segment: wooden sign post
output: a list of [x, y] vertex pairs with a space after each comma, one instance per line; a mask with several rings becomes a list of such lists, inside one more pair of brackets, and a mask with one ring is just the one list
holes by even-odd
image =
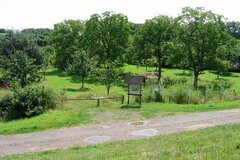
[[131, 75], [127, 75], [125, 78], [125, 83], [129, 84], [128, 85], [128, 105], [129, 103], [129, 96], [131, 95], [135, 96], [139, 96], [140, 97], [140, 101], [139, 103], [141, 106], [142, 96], [142, 90], [141, 92], [142, 85], [145, 81], [145, 77], [143, 76]]

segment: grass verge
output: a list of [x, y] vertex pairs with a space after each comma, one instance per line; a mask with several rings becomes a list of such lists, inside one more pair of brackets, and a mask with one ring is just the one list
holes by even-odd
[[37, 160], [48, 160], [53, 159], [64, 160], [68, 159], [75, 160], [83, 160], [94, 159], [98, 160], [111, 159], [118, 160], [122, 159], [133, 160], [137, 159], [142, 160], [153, 159], [160, 160], [158, 159], [165, 160], [173, 159], [175, 160], [185, 159], [183, 160], [203, 159], [220, 160], [227, 159], [240, 159], [240, 125], [227, 125], [225, 126], [221, 126], [205, 129], [194, 131], [175, 134], [168, 135], [164, 135], [156, 137], [146, 139], [123, 141], [91, 146], [85, 147], [76, 147], [68, 149], [61, 150], [47, 151], [44, 152], [27, 154], [11, 156], [3, 158], [3, 160], [28, 160], [32, 159]]
[[94, 102], [88, 104], [80, 102], [70, 103], [61, 108], [57, 110], [50, 111], [44, 114], [32, 118], [6, 122], [0, 120], [0, 135], [4, 135], [22, 133], [32, 132], [39, 131], [56, 128], [68, 127], [76, 125], [84, 124], [103, 123], [107, 123], [117, 121], [129, 121], [136, 120], [144, 118], [153, 118], [157, 116], [166, 116], [189, 112], [199, 112], [214, 111], [228, 109], [239, 108], [240, 104], [240, 101], [234, 101], [232, 102], [225, 102], [210, 104], [201, 104], [195, 105], [189, 104], [183, 105], [164, 103], [143, 103], [142, 106], [134, 105], [125, 105], [121, 107], [120, 102], [104, 102], [101, 107], [96, 107]]

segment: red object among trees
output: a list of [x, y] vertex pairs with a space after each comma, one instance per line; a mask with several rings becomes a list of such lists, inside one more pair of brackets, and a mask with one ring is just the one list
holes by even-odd
[[9, 80], [5, 79], [0, 79], [0, 87], [2, 87], [7, 88], [12, 86], [12, 85]]

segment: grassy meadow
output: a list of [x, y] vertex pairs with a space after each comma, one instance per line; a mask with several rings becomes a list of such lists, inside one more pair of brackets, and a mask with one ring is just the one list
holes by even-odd
[[198, 130], [196, 131], [186, 132], [168, 135], [164, 135], [151, 138], [136, 140], [132, 140], [108, 143], [104, 144], [88, 146], [89, 147], [78, 147], [78, 146], [68, 149], [48, 151], [37, 153], [26, 154], [18, 155], [11, 156], [3, 158], [3, 160], [48, 160], [53, 159], [64, 160], [68, 159], [75, 160], [88, 160], [92, 159], [101, 160], [108, 159], [121, 160], [119, 159], [133, 160], [137, 159], [142, 160], [150, 159], [163, 160], [170, 160], [168, 159], [179, 160], [207, 159], [216, 160], [223, 160], [230, 159], [235, 160], [240, 159], [240, 125], [228, 125], [224, 126], [221, 126]]
[[[150, 102], [149, 103], [145, 102], [140, 106], [135, 101], [133, 96], [131, 99], [131, 105], [126, 105], [126, 99], [127, 89], [126, 84], [122, 83], [117, 86], [112, 87], [110, 91], [110, 96], [125, 94], [125, 104], [121, 104], [121, 100], [105, 100], [101, 101], [100, 107], [96, 107], [96, 101], [67, 101], [62, 104], [60, 104], [58, 108], [45, 113], [36, 117], [11, 121], [0, 121], [0, 134], [8, 134], [23, 133], [44, 130], [52, 128], [56, 128], [67, 127], [77, 125], [81, 125], [111, 122], [118, 121], [130, 121], [142, 119], [166, 116], [187, 112], [198, 112], [211, 111], [235, 108], [240, 108], [240, 100], [232, 101], [223, 101], [215, 103], [185, 104]], [[95, 97], [106, 96], [107, 92], [105, 86], [97, 84], [95, 84], [88, 79], [86, 79], [85, 88], [81, 90], [80, 78], [77, 76], [68, 76], [54, 68], [47, 70], [46, 79], [42, 82], [45, 86], [53, 89], [59, 93], [64, 93], [68, 98], [72, 98], [76, 97], [80, 98], [85, 97]], [[163, 77], [185, 78], [192, 82], [193, 78], [192, 72], [188, 71], [184, 74], [182, 70], [176, 69], [163, 69]], [[239, 79], [240, 73], [230, 73], [220, 77], [232, 82], [233, 88], [240, 92], [240, 81]], [[208, 81], [214, 80], [218, 77], [216, 74], [210, 71], [205, 71], [199, 78], [199, 85], [203, 81], [210, 80]], [[132, 65], [127, 65], [124, 67], [125, 73], [145, 73], [145, 67], [139, 67]], [[7, 90], [0, 90], [0, 96], [6, 95]], [[155, 71], [155, 68], [148, 68], [148, 71]]]

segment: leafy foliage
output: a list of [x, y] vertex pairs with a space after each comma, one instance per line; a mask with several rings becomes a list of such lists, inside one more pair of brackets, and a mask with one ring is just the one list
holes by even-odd
[[56, 63], [57, 67], [63, 70], [67, 69], [69, 64], [72, 60], [75, 52], [81, 50], [83, 47], [81, 43], [83, 38], [83, 34], [85, 29], [84, 22], [77, 20], [65, 20], [65, 21], [54, 25], [54, 29], [50, 34], [48, 40], [56, 50]]
[[201, 8], [192, 9], [187, 7], [183, 9], [182, 13], [179, 18], [179, 36], [180, 40], [186, 48], [187, 52], [186, 51], [188, 61], [194, 72], [194, 88], [197, 89], [198, 87], [198, 77], [200, 72], [204, 70], [207, 60], [211, 57], [217, 57], [217, 50], [224, 42], [227, 36], [226, 32], [224, 28], [224, 24], [221, 19], [223, 18], [209, 11], [208, 12]]
[[1, 72], [5, 75], [5, 77], [9, 78], [14, 81], [18, 82], [21, 87], [25, 87], [30, 84], [35, 82], [39, 82], [41, 79], [41, 77], [39, 73], [40, 70], [40, 66], [38, 66], [35, 64], [35, 60], [28, 57], [26, 53], [21, 51], [17, 51], [8, 58], [2, 58], [0, 61]]
[[44, 62], [44, 53], [42, 52], [41, 51], [37, 44], [36, 40], [33, 36], [33, 35], [20, 32], [8, 31], [7, 32], [7, 33], [3, 35], [2, 39], [2, 41], [0, 37], [0, 55], [6, 57], [6, 58], [10, 58], [16, 51], [22, 51], [26, 53], [30, 58], [35, 59], [35, 64], [40, 65], [42, 65]]
[[121, 14], [114, 14], [110, 12], [105, 12], [101, 15], [95, 14], [91, 16], [91, 17], [86, 23], [86, 30], [84, 39], [84, 43], [90, 51], [91, 55], [97, 55], [101, 58], [100, 59], [102, 62], [119, 60], [123, 62], [123, 59], [126, 47], [127, 47], [128, 39], [130, 28], [127, 17]]
[[172, 37], [173, 25], [172, 20], [170, 17], [166, 16], [157, 16], [150, 20], [148, 20], [143, 24], [145, 25], [140, 26], [139, 29], [136, 34], [135, 41], [136, 48], [138, 49], [138, 52], [143, 59], [148, 59], [152, 57], [152, 55], [156, 56], [158, 63], [158, 71], [159, 75], [158, 82], [160, 81], [161, 73], [161, 69], [163, 64], [166, 60], [167, 54], [169, 52], [167, 52], [171, 45]]
[[103, 68], [95, 68], [95, 71], [94, 69], [91, 75], [91, 78], [95, 81], [101, 83], [99, 84], [105, 85], [105, 86], [107, 90], [107, 95], [111, 94], [110, 93], [110, 88], [115, 85], [119, 83], [121, 76], [121, 74], [124, 72], [119, 68], [117, 68], [116, 64], [113, 63], [115, 62], [108, 61]]
[[44, 89], [43, 87], [39, 86], [37, 87], [16, 88], [15, 89], [11, 94], [7, 95], [0, 100], [0, 116], [7, 120], [32, 117], [41, 114], [47, 110], [56, 108], [58, 103], [58, 99], [55, 93], [48, 89]]
[[230, 21], [232, 22], [228, 22], [226, 23], [227, 31], [228, 33], [237, 39], [240, 39], [240, 22]]
[[81, 77], [82, 84], [81, 88], [84, 88], [84, 79], [90, 72], [93, 66], [93, 62], [94, 63], [96, 62], [93, 60], [97, 60], [94, 58], [90, 58], [88, 54], [84, 51], [79, 51], [81, 52], [76, 52], [71, 63], [69, 65], [67, 71], [68, 73], [78, 75]]

